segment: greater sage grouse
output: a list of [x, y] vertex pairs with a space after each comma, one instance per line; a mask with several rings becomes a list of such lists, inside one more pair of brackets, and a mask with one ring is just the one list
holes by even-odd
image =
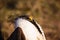
[[16, 18], [14, 24], [15, 22], [15, 30], [8, 39], [9, 40], [46, 40], [45, 37], [44, 33], [41, 27], [36, 21], [32, 19], [33, 18], [25, 15], [23, 16], [19, 16], [21, 17]]

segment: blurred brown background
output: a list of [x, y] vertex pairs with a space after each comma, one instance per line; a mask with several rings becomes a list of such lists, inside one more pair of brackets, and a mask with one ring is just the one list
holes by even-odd
[[[0, 0], [0, 27], [2, 34], [3, 38], [6, 40], [10, 35], [13, 31], [14, 29], [13, 25], [14, 27], [14, 25], [11, 21], [16, 17], [22, 15], [29, 15], [33, 16], [33, 17], [42, 27], [46, 36], [46, 39], [49, 40], [60, 40], [60, 0]], [[9, 17], [10, 17], [10, 18], [9, 19]], [[9, 22], [9, 20], [10, 20], [10, 21]]]

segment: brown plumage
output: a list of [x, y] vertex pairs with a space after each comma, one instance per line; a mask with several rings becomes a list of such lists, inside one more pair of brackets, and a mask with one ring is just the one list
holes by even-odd
[[15, 30], [7, 40], [26, 40], [23, 32], [21, 28], [17, 27]]

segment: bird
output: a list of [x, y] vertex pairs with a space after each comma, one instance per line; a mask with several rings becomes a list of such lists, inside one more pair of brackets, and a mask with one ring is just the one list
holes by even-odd
[[21, 16], [20, 16], [14, 19], [16, 20], [14, 21], [15, 27], [14, 25], [15, 30], [14, 31], [7, 40], [46, 40], [45, 35], [42, 28], [41, 27], [37, 22], [37, 21], [34, 20], [33, 17], [27, 15], [23, 15]]

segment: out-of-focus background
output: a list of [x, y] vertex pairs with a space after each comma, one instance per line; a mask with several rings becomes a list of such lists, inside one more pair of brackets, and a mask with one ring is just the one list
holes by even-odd
[[6, 39], [10, 36], [14, 29], [13, 25], [14, 27], [14, 25], [11, 21], [18, 16], [23, 15], [28, 15], [33, 16], [34, 19], [41, 25], [43, 29], [47, 40], [60, 40], [60, 0], [0, 0], [0, 29], [2, 33], [2, 35], [4, 39], [4, 40], [8, 40]]

